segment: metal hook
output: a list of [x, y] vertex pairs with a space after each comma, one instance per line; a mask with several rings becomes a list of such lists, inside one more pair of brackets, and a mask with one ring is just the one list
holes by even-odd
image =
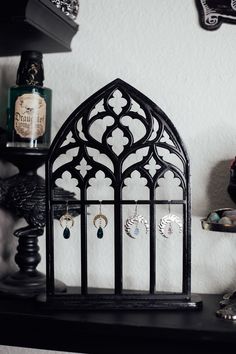
[[168, 201], [168, 213], [171, 214], [171, 208], [170, 207], [171, 201]]

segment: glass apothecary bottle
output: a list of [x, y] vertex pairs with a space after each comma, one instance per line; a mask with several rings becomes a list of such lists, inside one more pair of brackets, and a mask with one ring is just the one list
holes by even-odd
[[9, 93], [7, 121], [7, 147], [32, 148], [46, 148], [50, 146], [51, 130], [51, 106], [52, 92], [50, 88], [43, 87], [44, 73], [42, 58], [42, 53], [37, 51], [23, 51], [17, 73], [16, 86], [10, 88]]

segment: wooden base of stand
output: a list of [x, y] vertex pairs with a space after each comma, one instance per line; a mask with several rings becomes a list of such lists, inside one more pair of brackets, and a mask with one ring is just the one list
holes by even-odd
[[[0, 282], [0, 295], [5, 295], [9, 297], [29, 298], [33, 298], [46, 291], [46, 277], [42, 272], [36, 271], [31, 274], [26, 274], [20, 271], [8, 276], [1, 281]], [[66, 292], [66, 286], [63, 282], [56, 280], [55, 284], [57, 292]]]

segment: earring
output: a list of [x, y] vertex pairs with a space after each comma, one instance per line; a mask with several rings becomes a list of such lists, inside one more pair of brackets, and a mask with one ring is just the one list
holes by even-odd
[[170, 202], [168, 205], [169, 213], [163, 217], [162, 217], [158, 226], [159, 228], [160, 233], [163, 237], [167, 238], [173, 234], [173, 223], [175, 223], [178, 225], [179, 229], [179, 233], [181, 233], [183, 228], [182, 222], [180, 218], [177, 216], [173, 214], [171, 214], [170, 209]]
[[[93, 222], [94, 226], [98, 229], [97, 232], [97, 236], [99, 239], [103, 238], [103, 228], [107, 227], [108, 221], [107, 217], [103, 214], [102, 215], [101, 207], [101, 203], [100, 201], [99, 213], [94, 217]], [[102, 225], [102, 219], [104, 223], [103, 227]]]
[[[138, 214], [137, 206], [137, 202], [136, 204], [134, 214], [132, 217], [128, 217], [124, 226], [125, 231], [128, 236], [135, 239], [137, 235], [138, 237], [140, 230], [138, 226], [139, 223], [143, 223], [145, 227], [146, 234], [148, 233], [149, 229], [149, 225], [147, 221], [143, 216]], [[134, 224], [134, 228], [133, 226]], [[133, 236], [132, 234], [133, 232]]]
[[70, 235], [70, 229], [73, 227], [74, 223], [74, 219], [70, 213], [69, 215], [68, 208], [68, 202], [66, 205], [66, 213], [62, 215], [59, 221], [62, 228], [64, 228], [63, 235], [63, 236], [65, 239], [69, 239]]

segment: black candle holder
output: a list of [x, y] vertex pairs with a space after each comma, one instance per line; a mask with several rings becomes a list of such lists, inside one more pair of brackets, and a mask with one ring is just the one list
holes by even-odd
[[[0, 185], [1, 192], [0, 195], [0, 205], [5, 208], [18, 217], [23, 217], [29, 225], [16, 230], [14, 234], [18, 239], [18, 243], [17, 252], [15, 256], [15, 261], [19, 268], [17, 272], [8, 276], [0, 282], [0, 293], [8, 295], [23, 297], [33, 297], [46, 290], [46, 276], [36, 269], [41, 260], [41, 255], [39, 254], [38, 237], [43, 236], [46, 216], [45, 180], [37, 174], [37, 169], [44, 164], [48, 153], [48, 149], [31, 149], [23, 148], [3, 147], [1, 150], [1, 158], [15, 165], [20, 170], [17, 174], [11, 177], [1, 180]], [[59, 292], [66, 291], [66, 285], [62, 282], [56, 280], [56, 286]], [[69, 195], [73, 198], [73, 193], [65, 191], [61, 188], [57, 188], [57, 192], [61, 197]], [[55, 216], [59, 218], [62, 212], [59, 209]]]
[[[222, 300], [220, 302], [220, 309], [216, 311], [217, 316], [218, 316], [225, 319], [235, 321], [236, 317], [236, 290], [233, 290], [233, 291], [224, 295]], [[235, 158], [231, 165], [230, 170], [230, 177], [229, 184], [227, 190], [233, 202], [236, 203], [236, 158]], [[236, 231], [235, 229], [233, 229], [233, 233], [235, 233]], [[233, 228], [236, 226], [234, 224]]]
[[[202, 226], [203, 229], [208, 231], [230, 233], [236, 233], [236, 226], [234, 223], [230, 224], [222, 224], [218, 221], [225, 215], [226, 212], [234, 212], [234, 209], [230, 208], [221, 208], [223, 209], [218, 209], [210, 212], [205, 219], [201, 220]], [[221, 318], [232, 321], [236, 321], [236, 290], [233, 291], [225, 294], [224, 293], [223, 298], [220, 302], [220, 308], [216, 311], [216, 315]], [[227, 190], [232, 201], [236, 204], [236, 157], [231, 165], [230, 170], [230, 178]], [[217, 218], [212, 218], [210, 217], [215, 214]]]

